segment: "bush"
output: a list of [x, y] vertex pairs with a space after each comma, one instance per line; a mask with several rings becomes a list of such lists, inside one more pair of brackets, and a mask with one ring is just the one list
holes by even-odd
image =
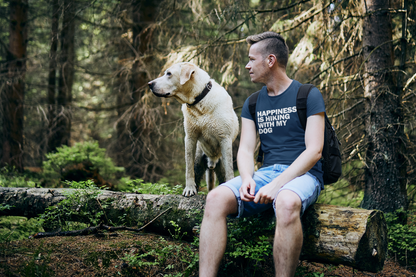
[[110, 158], [106, 156], [106, 150], [99, 147], [98, 142], [94, 141], [89, 142], [77, 143], [71, 147], [66, 146], [58, 147], [56, 153], [50, 153], [46, 154], [47, 160], [43, 162], [43, 168], [45, 177], [49, 180], [60, 179], [62, 176], [63, 170], [68, 166], [80, 164], [87, 161], [91, 163], [96, 168], [100, 170], [100, 175], [109, 180], [114, 179], [117, 172], [123, 172], [124, 168], [120, 167], [116, 167]]
[[[388, 246], [389, 256], [395, 259], [402, 265], [410, 266], [411, 265], [416, 265], [416, 225], [415, 227], [416, 215], [412, 212], [407, 212], [401, 209], [393, 213], [386, 214], [386, 219], [388, 227]], [[409, 218], [409, 223], [403, 223], [403, 216]]]

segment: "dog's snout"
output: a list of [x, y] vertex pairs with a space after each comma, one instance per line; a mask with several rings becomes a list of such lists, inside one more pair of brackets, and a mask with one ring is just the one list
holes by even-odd
[[153, 90], [154, 84], [154, 82], [150, 81], [151, 82], [148, 82], [149, 87], [152, 91]]

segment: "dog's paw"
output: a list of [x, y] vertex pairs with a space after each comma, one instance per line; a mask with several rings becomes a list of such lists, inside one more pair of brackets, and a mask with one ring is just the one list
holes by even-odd
[[188, 197], [192, 196], [197, 194], [196, 187], [192, 187], [186, 186], [184, 190], [183, 191], [182, 195]]

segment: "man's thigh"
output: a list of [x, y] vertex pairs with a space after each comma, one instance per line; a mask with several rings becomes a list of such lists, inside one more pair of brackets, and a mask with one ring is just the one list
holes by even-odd
[[[278, 194], [283, 191], [288, 190], [296, 194], [299, 198], [301, 202], [301, 207], [300, 214], [302, 215], [307, 208], [311, 205], [316, 202], [318, 198], [321, 191], [321, 187], [320, 183], [316, 177], [309, 173], [300, 176], [296, 178], [289, 182], [285, 185], [279, 190]], [[273, 206], [275, 210], [278, 205], [277, 201], [278, 197], [274, 200]]]
[[[257, 204], [252, 201], [248, 202], [242, 201], [240, 195], [239, 190], [242, 184], [242, 180], [240, 176], [238, 176], [228, 181], [220, 186], [218, 187], [226, 187], [231, 190], [234, 194], [237, 202], [238, 212], [230, 216], [238, 218], [243, 217], [247, 217], [252, 215], [257, 214], [272, 208], [272, 204]], [[288, 166], [275, 165], [265, 168], [263, 168], [255, 172], [252, 179], [256, 182], [255, 195], [259, 189], [269, 183], [286, 169]]]
[[237, 200], [233, 192], [228, 188], [224, 186], [219, 186], [209, 192], [206, 199], [206, 203], [205, 208], [206, 212], [224, 213], [225, 215], [237, 213]]

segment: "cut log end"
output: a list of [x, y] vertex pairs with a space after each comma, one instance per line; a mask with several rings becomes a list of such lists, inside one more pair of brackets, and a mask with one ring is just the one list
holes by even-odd
[[357, 263], [357, 267], [362, 268], [367, 268], [368, 271], [377, 272], [382, 270], [387, 253], [388, 240], [387, 239], [387, 228], [383, 213], [374, 209], [368, 217], [367, 222], [367, 227], [365, 233], [362, 237], [358, 247], [355, 259]]
[[387, 228], [383, 213], [380, 211], [375, 210], [355, 209], [326, 205], [315, 204], [307, 210], [302, 220], [304, 231], [304, 245], [300, 259], [319, 262], [329, 262], [335, 264], [342, 264], [354, 267], [364, 271], [374, 272], [378, 272], [382, 270], [386, 256], [387, 248]]

